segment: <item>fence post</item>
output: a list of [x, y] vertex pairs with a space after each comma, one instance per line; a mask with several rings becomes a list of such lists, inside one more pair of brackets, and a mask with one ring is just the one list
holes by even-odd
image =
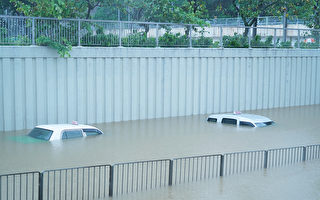
[[32, 18], [32, 45], [35, 45], [35, 18]]
[[223, 176], [224, 174], [224, 155], [221, 155], [220, 158], [220, 176]]
[[248, 33], [248, 43], [250, 49], [251, 47], [251, 38], [252, 30], [250, 26]]
[[172, 186], [173, 178], [173, 160], [170, 160], [169, 163], [169, 181], [168, 185], [171, 186]]
[[302, 161], [305, 162], [306, 160], [306, 148], [307, 147], [303, 146], [303, 150]]
[[267, 169], [268, 163], [268, 151], [264, 151], [264, 168]]
[[80, 34], [81, 30], [81, 21], [82, 20], [78, 19], [78, 46], [81, 46], [81, 32]]
[[189, 48], [192, 48], [192, 25], [189, 25], [189, 30], [190, 28], [189, 33]]
[[276, 37], [277, 37], [276, 34], [277, 30], [278, 29], [274, 28], [274, 47], [275, 49], [277, 45], [276, 42], [277, 42]]
[[156, 24], [156, 47], [159, 47], [159, 24]]
[[114, 166], [110, 166], [109, 177], [109, 197], [112, 197], [113, 195], [113, 186], [114, 180], [113, 182], [114, 176], [113, 178], [114, 174]]
[[43, 173], [39, 173], [39, 181], [38, 185], [39, 183], [38, 188], [38, 199], [41, 200], [43, 199]]
[[123, 46], [122, 45], [122, 24], [120, 20], [119, 22], [119, 47]]
[[298, 29], [298, 42], [297, 40], [298, 44], [297, 47], [300, 48], [300, 29]]
[[220, 48], [223, 48], [223, 29], [221, 25], [220, 28]]

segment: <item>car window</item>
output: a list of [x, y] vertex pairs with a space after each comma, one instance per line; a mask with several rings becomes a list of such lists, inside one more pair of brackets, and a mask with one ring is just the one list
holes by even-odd
[[223, 118], [222, 121], [222, 123], [231, 124], [237, 125], [235, 124], [237, 124], [237, 120], [235, 119], [227, 118]]
[[268, 121], [270, 122], [265, 122], [255, 123], [257, 127], [263, 127], [271, 125], [275, 124], [274, 123], [273, 121]]
[[87, 136], [98, 135], [103, 133], [97, 129], [83, 129], [83, 131]]
[[62, 139], [68, 139], [72, 138], [83, 137], [82, 130], [67, 130], [63, 132]]
[[43, 140], [49, 140], [53, 132], [53, 131], [45, 129], [39, 128], [34, 128], [28, 135], [35, 138]]
[[255, 127], [253, 123], [250, 122], [240, 121], [240, 125], [245, 126]]
[[213, 122], [217, 122], [217, 118], [208, 118], [208, 120], [206, 121]]

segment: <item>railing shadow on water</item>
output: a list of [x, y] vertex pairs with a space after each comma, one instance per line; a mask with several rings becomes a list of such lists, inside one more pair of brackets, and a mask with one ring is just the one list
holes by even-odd
[[48, 170], [41, 172], [26, 172], [0, 175], [0, 200], [30, 199], [49, 200], [97, 199], [110, 197], [129, 193], [142, 191], [184, 183], [216, 178], [226, 176], [270, 168], [279, 167], [312, 160], [316, 159], [320, 159], [320, 145], [303, 146], [253, 151], [238, 152], [221, 154], [197, 156], [168, 159], [121, 163], [110, 165], [101, 165], [80, 167]]

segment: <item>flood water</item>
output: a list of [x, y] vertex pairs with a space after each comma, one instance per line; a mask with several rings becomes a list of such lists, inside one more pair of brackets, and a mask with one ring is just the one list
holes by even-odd
[[273, 126], [262, 128], [239, 127], [206, 122], [206, 115], [134, 121], [111, 123], [96, 124], [105, 134], [100, 136], [52, 142], [41, 141], [35, 140], [26, 136], [28, 130], [12, 132], [0, 132], [0, 174], [16, 172], [62, 168], [94, 165], [101, 164], [111, 164], [123, 162], [171, 158], [209, 154], [253, 150], [260, 150], [264, 149], [316, 144], [320, 144], [320, 105], [295, 107], [277, 109], [259, 110], [248, 112], [263, 115], [272, 119], [277, 123]]

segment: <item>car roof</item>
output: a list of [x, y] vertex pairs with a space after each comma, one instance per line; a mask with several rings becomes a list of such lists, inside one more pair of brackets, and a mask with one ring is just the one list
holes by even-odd
[[67, 124], [49, 124], [47, 125], [40, 125], [36, 126], [36, 128], [40, 128], [49, 130], [54, 131], [70, 130], [75, 129], [96, 129], [98, 128], [89, 125], [77, 124], [79, 125]]
[[255, 123], [263, 122], [267, 122], [272, 121], [272, 120], [264, 116], [252, 114], [243, 113], [239, 114], [230, 113], [227, 113], [223, 114], [214, 114], [209, 116], [209, 118], [229, 118], [236, 119], [242, 121], [249, 121]]

